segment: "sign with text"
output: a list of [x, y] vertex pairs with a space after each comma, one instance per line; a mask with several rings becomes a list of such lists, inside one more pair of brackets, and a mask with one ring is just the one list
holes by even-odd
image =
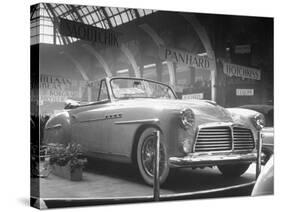
[[223, 72], [227, 75], [231, 77], [233, 76], [237, 77], [241, 77], [243, 79], [248, 78], [246, 79], [261, 80], [261, 72], [259, 69], [247, 67], [245, 66], [235, 65], [237, 64], [225, 63], [224, 61], [223, 66]]
[[212, 69], [213, 65], [213, 61], [209, 58], [205, 56], [199, 56], [196, 54], [194, 54], [180, 50], [172, 48], [161, 46], [159, 49], [159, 55], [161, 59], [181, 64], [188, 65], [188, 66], [206, 70], [208, 70]]
[[190, 94], [182, 95], [182, 99], [184, 100], [193, 99], [203, 99], [204, 97], [203, 93], [193, 93], [195, 94]]
[[236, 95], [239, 96], [254, 96], [254, 89], [236, 89]]
[[118, 47], [118, 38], [117, 33], [111, 30], [107, 30], [89, 25], [65, 19], [60, 18], [59, 26], [59, 30], [62, 35], [67, 36], [75, 37], [83, 40], [90, 41], [90, 42], [97, 43], [111, 47]]
[[82, 88], [85, 87], [85, 82], [80, 81], [76, 80], [66, 79], [66, 78], [48, 75], [40, 75], [39, 80], [39, 99], [42, 105], [44, 102], [55, 103], [53, 102], [62, 103], [67, 99], [75, 99], [80, 100], [82, 97]]
[[251, 52], [251, 46], [249, 45], [236, 45], [235, 48], [235, 53], [238, 54], [247, 54]]

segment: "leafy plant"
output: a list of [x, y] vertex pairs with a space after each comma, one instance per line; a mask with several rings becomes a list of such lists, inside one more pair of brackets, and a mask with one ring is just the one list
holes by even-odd
[[69, 164], [71, 169], [72, 170], [76, 168], [84, 167], [87, 161], [86, 158], [83, 158], [80, 144], [72, 143], [66, 145], [60, 144], [49, 144], [48, 151], [49, 156], [50, 154], [50, 165], [57, 164], [55, 165], [64, 166], [68, 164]]

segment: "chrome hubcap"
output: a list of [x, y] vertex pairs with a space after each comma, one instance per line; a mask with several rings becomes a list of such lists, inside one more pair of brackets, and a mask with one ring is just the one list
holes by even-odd
[[[154, 175], [154, 171], [155, 149], [155, 140], [153, 136], [148, 136], [143, 143], [141, 151], [141, 157], [142, 165], [146, 173], [147, 174], [152, 177]], [[163, 172], [165, 163], [165, 158], [163, 145], [160, 142], [160, 158], [159, 171], [159, 175], [161, 176]]]

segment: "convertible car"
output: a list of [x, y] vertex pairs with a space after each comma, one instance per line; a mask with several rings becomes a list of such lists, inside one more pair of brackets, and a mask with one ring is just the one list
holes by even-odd
[[154, 167], [154, 154], [155, 131], [160, 130], [160, 166], [159, 171], [160, 183], [165, 182], [171, 168], [189, 167], [194, 168], [213, 167], [217, 166], [221, 173], [228, 177], [238, 177], [246, 171], [251, 163], [255, 161], [257, 157], [256, 149], [257, 133], [263, 126], [264, 118], [259, 112], [251, 111], [245, 115], [236, 115], [234, 111], [226, 110], [212, 101], [204, 100], [184, 100], [178, 99], [171, 87], [159, 82], [139, 78], [116, 77], [101, 79], [96, 101], [84, 103], [71, 100], [66, 102], [65, 111], [51, 116], [45, 126], [44, 143], [59, 143], [66, 144], [70, 142], [75, 142], [82, 145], [84, 153], [88, 156], [126, 163], [132, 163], [137, 166], [142, 177], [147, 184], [153, 185]]

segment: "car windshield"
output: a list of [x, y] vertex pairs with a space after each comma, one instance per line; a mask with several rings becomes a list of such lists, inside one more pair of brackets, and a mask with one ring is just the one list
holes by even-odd
[[159, 83], [147, 80], [141, 79], [120, 78], [116, 78], [111, 80], [111, 86], [114, 97], [119, 99], [136, 98], [150, 98], [171, 99], [175, 99], [176, 97], [174, 93], [170, 87], [164, 84]]

